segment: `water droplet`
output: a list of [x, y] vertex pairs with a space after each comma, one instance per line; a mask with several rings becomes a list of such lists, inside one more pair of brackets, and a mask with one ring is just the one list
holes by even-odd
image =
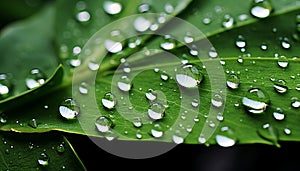
[[227, 79], [226, 83], [228, 87], [232, 89], [236, 89], [239, 88], [240, 83], [240, 79], [239, 76], [238, 76], [235, 74], [230, 74], [227, 78]]
[[111, 141], [117, 138], [117, 134], [113, 131], [111, 130], [107, 130], [109, 131], [105, 132], [105, 138], [109, 141]]
[[116, 98], [113, 94], [109, 92], [110, 93], [106, 93], [102, 99], [101, 101], [103, 106], [108, 109], [113, 109], [115, 107], [116, 103], [117, 103]]
[[49, 163], [49, 159], [50, 159], [48, 155], [47, 154], [43, 152], [44, 153], [41, 153], [38, 160], [37, 160], [39, 165], [43, 166], [47, 166]]
[[29, 126], [33, 128], [37, 128], [38, 126], [36, 119], [32, 118], [34, 119], [31, 119], [28, 123]]
[[45, 74], [40, 70], [36, 68], [31, 70], [29, 75], [27, 76], [25, 80], [27, 88], [30, 89], [32, 89], [41, 85], [44, 84], [47, 78]]
[[194, 41], [194, 37], [191, 36], [191, 33], [187, 32], [186, 36], [184, 36], [184, 42], [188, 44], [193, 42]]
[[174, 8], [172, 4], [168, 3], [166, 3], [164, 7], [166, 13], [171, 14], [174, 10]]
[[176, 131], [174, 135], [172, 137], [173, 142], [176, 144], [182, 144], [184, 142], [184, 138], [181, 136], [179, 131]]
[[195, 88], [199, 85], [203, 78], [203, 76], [201, 72], [200, 71], [197, 66], [190, 64], [185, 64], [181, 66], [183, 67], [182, 68], [178, 68], [177, 71], [176, 76], [176, 80], [179, 85], [186, 88]]
[[284, 119], [285, 118], [285, 114], [284, 114], [282, 109], [280, 108], [276, 108], [276, 109], [273, 113], [273, 117], [277, 120], [279, 121]]
[[142, 13], [149, 12], [151, 8], [149, 4], [145, 3], [144, 3], [138, 6], [138, 12]]
[[266, 51], [268, 47], [264, 42], [263, 45], [262, 43], [260, 47], [261, 49], [262, 50]]
[[280, 79], [278, 80], [274, 83], [274, 88], [277, 93], [282, 93], [280, 94], [287, 92], [288, 88], [286, 83], [287, 82], [281, 79]]
[[211, 19], [209, 18], [205, 18], [202, 20], [203, 24], [207, 25], [211, 23]]
[[221, 95], [217, 93], [218, 94], [214, 94], [211, 100], [212, 105], [215, 107], [219, 107], [223, 106], [224, 101], [223, 100], [223, 99]]
[[133, 25], [136, 31], [140, 32], [144, 32], [148, 30], [151, 26], [153, 21], [150, 21], [152, 20], [143, 16], [138, 16], [134, 21]]
[[100, 66], [97, 62], [93, 61], [90, 61], [88, 64], [88, 68], [92, 71], [97, 71], [98, 70]]
[[251, 88], [246, 94], [244, 98], [243, 96], [242, 103], [245, 107], [247, 111], [253, 114], [262, 114], [266, 109], [270, 101], [270, 99], [267, 93], [262, 90], [258, 88]]
[[138, 130], [136, 134], [136, 138], [139, 139], [141, 139], [143, 137], [139, 130]]
[[0, 100], [4, 99], [10, 96], [11, 96], [12, 92], [13, 86], [7, 74], [0, 74]]
[[239, 48], [245, 48], [247, 43], [246, 42], [245, 38], [241, 35], [238, 35], [238, 37], [235, 43], [235, 45]]
[[286, 135], [290, 135], [291, 134], [291, 130], [288, 128], [284, 128], [284, 132]]
[[218, 54], [215, 48], [213, 46], [208, 53], [209, 57], [214, 58], [218, 57]]
[[165, 108], [162, 104], [158, 103], [152, 103], [149, 108], [148, 111], [148, 115], [151, 119], [156, 120], [162, 119], [164, 115], [165, 109]]
[[277, 64], [282, 68], [286, 68], [287, 67], [289, 63], [288, 59], [284, 56], [280, 56], [278, 59], [278, 60]]
[[159, 124], [155, 124], [153, 128], [151, 130], [151, 134], [153, 137], [158, 138], [162, 137], [164, 133], [163, 134], [162, 128]]
[[147, 99], [150, 101], [152, 101], [156, 100], [157, 96], [157, 95], [156, 91], [154, 91], [151, 89], [150, 88], [146, 94], [145, 94]]
[[250, 11], [251, 15], [253, 15], [255, 17], [260, 18], [264, 18], [268, 17], [271, 13], [273, 9], [271, 3], [267, 0], [254, 0], [251, 7]]
[[108, 14], [113, 15], [119, 14], [122, 10], [122, 4], [118, 2], [109, 1], [105, 1], [103, 4], [104, 11]]
[[176, 41], [169, 35], [165, 35], [163, 42], [160, 44], [160, 47], [165, 50], [169, 50], [174, 49], [176, 45]]
[[79, 113], [80, 112], [80, 108], [79, 107], [76, 103], [74, 99], [70, 98], [66, 99], [59, 105], [59, 112], [61, 116], [67, 119], [75, 119]]
[[97, 129], [100, 133], [105, 133], [107, 132], [114, 126], [112, 120], [105, 116], [100, 116], [100, 117], [96, 119], [95, 124], [95, 125]]
[[200, 135], [198, 139], [199, 144], [203, 144], [206, 143], [207, 140], [206, 139], [203, 135]]
[[226, 16], [225, 14], [222, 22], [222, 26], [225, 28], [229, 28], [233, 27], [233, 26], [235, 22], [234, 18], [230, 15], [228, 14], [226, 14]]
[[1, 113], [0, 116], [0, 123], [3, 124], [7, 123], [7, 115], [6, 117], [5, 113]]
[[197, 46], [193, 44], [191, 48], [190, 49], [189, 53], [193, 56], [197, 56], [199, 54], [198, 49], [198, 47]]
[[56, 147], [56, 151], [59, 153], [63, 153], [65, 151], [65, 147], [63, 143], [61, 143]]
[[190, 104], [194, 107], [198, 107], [199, 106], [199, 102], [198, 99], [193, 99], [192, 103]]
[[132, 86], [131, 81], [127, 76], [122, 76], [120, 81], [117, 82], [118, 88], [123, 91], [127, 91], [126, 92], [130, 90]]
[[291, 46], [290, 42], [288, 38], [285, 37], [281, 40], [281, 44], [282, 48], [287, 49], [289, 49]]
[[269, 124], [265, 124], [257, 131], [258, 135], [267, 140], [272, 142], [273, 143], [277, 146], [279, 146], [278, 141], [277, 143], [278, 139], [278, 130], [274, 127]]
[[291, 99], [292, 103], [291, 101], [291, 106], [294, 108], [299, 108], [300, 106], [300, 100], [296, 97], [292, 97]]
[[137, 128], [141, 127], [142, 125], [142, 121], [140, 117], [135, 117], [133, 121], [133, 125]]
[[91, 16], [89, 12], [87, 11], [79, 11], [81, 12], [77, 13], [76, 17], [77, 21], [79, 21], [81, 23], [86, 23], [90, 20]]
[[229, 127], [225, 126], [221, 128], [221, 132], [218, 134], [217, 134], [215, 138], [218, 145], [224, 147], [230, 147], [234, 145], [235, 145], [235, 144], [237, 140], [234, 136], [234, 133]]
[[111, 36], [110, 38], [105, 40], [104, 43], [106, 50], [111, 53], [117, 53], [122, 51], [123, 47], [123, 45], [121, 41], [123, 40], [123, 36], [122, 36], [120, 31], [119, 30], [115, 30], [111, 32]]
[[79, 88], [79, 92], [82, 94], [87, 94], [88, 92], [88, 84], [85, 82], [81, 82]]

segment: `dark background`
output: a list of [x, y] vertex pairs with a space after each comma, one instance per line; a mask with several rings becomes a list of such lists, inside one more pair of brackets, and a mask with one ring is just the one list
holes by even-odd
[[[154, 170], [152, 171], [163, 170], [205, 171], [250, 171], [257, 170], [290, 171], [300, 171], [300, 142], [280, 142], [281, 146], [280, 148], [274, 146], [259, 144], [254, 144], [236, 145], [232, 147], [226, 148], [215, 145], [208, 147], [201, 145], [195, 145], [181, 144], [177, 146], [170, 151], [162, 155], [148, 159], [138, 159], [138, 160], [122, 158], [108, 153], [96, 146], [88, 137], [81, 135], [65, 134], [73, 146], [79, 157], [89, 171], [98, 170]], [[54, 0], [3, 0], [0, 4], [0, 29], [17, 20], [23, 19], [28, 17], [39, 11], [43, 5]]]

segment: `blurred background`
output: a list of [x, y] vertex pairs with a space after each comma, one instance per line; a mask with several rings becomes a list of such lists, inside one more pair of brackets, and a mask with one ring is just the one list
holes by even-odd
[[[169, 152], [155, 158], [134, 160], [132, 159], [126, 159], [110, 154], [96, 146], [87, 136], [79, 135], [65, 134], [73, 146], [78, 155], [88, 170], [95, 170], [95, 168], [100, 168], [96, 170], [102, 170], [105, 168], [110, 168], [113, 170], [123, 169], [121, 170], [140, 170], [144, 169], [153, 170], [178, 170], [180, 169], [188, 171], [193, 170], [202, 171], [240, 171], [267, 170], [290, 171], [300, 171], [300, 165], [299, 161], [300, 157], [300, 142], [280, 142], [282, 148], [280, 148], [274, 146], [259, 144], [236, 145], [228, 148], [221, 147], [216, 145], [208, 147], [201, 145], [192, 145], [182, 144], [177, 146]], [[52, 0], [4, 0], [0, 2], [0, 26], [1, 30], [8, 25], [14, 22], [28, 17], [36, 13], [45, 5]]]

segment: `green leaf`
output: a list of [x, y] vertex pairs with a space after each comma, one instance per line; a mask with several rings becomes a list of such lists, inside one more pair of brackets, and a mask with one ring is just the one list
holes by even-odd
[[[57, 85], [61, 84], [63, 76], [63, 70], [61, 65], [60, 67], [53, 44], [53, 27], [54, 9], [52, 4], [43, 9], [40, 13], [23, 21], [17, 22], [4, 29], [1, 34], [0, 41], [1, 61], [1, 73], [6, 73], [12, 85], [9, 90], [11, 96], [8, 98], [1, 99], [0, 104], [0, 111], [9, 110], [30, 100], [47, 93]], [[26, 88], [25, 80], [33, 68], [37, 68], [46, 75], [45, 84], [32, 89]]]
[[[2, 133], [0, 137], [1, 137], [0, 150], [1, 155], [0, 156], [0, 168], [3, 170], [18, 170], [21, 168], [24, 170], [61, 170], [86, 170], [73, 148], [66, 138], [56, 133], [36, 134], [30, 134], [8, 133]], [[42, 154], [46, 154], [46, 158], [43, 158]]]

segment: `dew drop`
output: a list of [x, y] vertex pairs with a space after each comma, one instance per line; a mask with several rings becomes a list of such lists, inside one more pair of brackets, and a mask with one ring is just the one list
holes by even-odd
[[192, 107], [198, 107], [199, 106], [199, 102], [198, 99], [193, 99], [192, 104], [191, 102]]
[[281, 41], [281, 47], [285, 49], [289, 49], [291, 46], [289, 39], [285, 37], [285, 39], [284, 37]]
[[211, 19], [209, 18], [205, 18], [202, 20], [203, 24], [207, 25], [211, 23]]
[[171, 14], [174, 10], [174, 8], [172, 4], [168, 3], [166, 3], [164, 7], [166, 13]]
[[277, 143], [278, 139], [278, 130], [274, 127], [267, 123], [268, 124], [264, 124], [260, 129], [259, 128], [257, 132], [259, 136], [273, 143], [277, 146], [279, 146], [278, 141]]
[[61, 143], [56, 147], [56, 151], [59, 153], [63, 153], [65, 151], [65, 147], [63, 143]]
[[184, 142], [184, 138], [181, 136], [179, 131], [176, 131], [174, 135], [172, 137], [173, 142], [176, 144], [182, 144]]
[[155, 124], [151, 130], [151, 134], [154, 138], [158, 138], [162, 137], [164, 133], [163, 134], [162, 128], [159, 124]]
[[218, 54], [215, 48], [213, 46], [208, 53], [209, 57], [214, 58], [218, 57]]
[[144, 32], [148, 30], [151, 26], [152, 25], [152, 21], [149, 19], [143, 16], [138, 16], [134, 21], [133, 25], [136, 31], [140, 32]]
[[215, 107], [218, 107], [216, 108], [223, 106], [223, 102], [224, 103], [223, 99], [221, 95], [217, 93], [218, 94], [214, 94], [211, 100], [211, 104]]
[[105, 116], [101, 116], [97, 118], [95, 122], [96, 129], [101, 133], [105, 133], [109, 131], [110, 131], [110, 129], [114, 126], [112, 120]]
[[86, 95], [84, 94], [88, 94], [88, 84], [85, 82], [81, 82], [79, 86], [79, 91], [80, 93]]
[[184, 42], [188, 44], [194, 42], [194, 37], [191, 36], [191, 33], [188, 32], [184, 37]]
[[221, 132], [217, 134], [215, 138], [218, 145], [222, 147], [231, 147], [236, 144], [237, 138], [234, 137], [234, 133], [229, 127], [225, 126], [223, 127], [221, 127]]
[[251, 6], [250, 12], [252, 16], [259, 18], [264, 18], [268, 17], [271, 13], [273, 9], [271, 3], [267, 0], [253, 0], [253, 2]]
[[245, 38], [241, 35], [238, 35], [238, 37], [235, 43], [235, 45], [239, 48], [245, 48], [246, 46], [246, 42]]
[[81, 11], [77, 13], [76, 17], [77, 21], [79, 21], [81, 23], [87, 23], [90, 19], [91, 17], [89, 12], [87, 11]]
[[119, 30], [115, 30], [111, 32], [111, 36], [110, 38], [105, 40], [104, 43], [104, 45], [107, 51], [111, 53], [117, 53], [122, 51], [123, 47], [123, 45], [121, 41], [123, 40], [123, 36], [121, 34]]
[[156, 100], [157, 96], [157, 95], [156, 91], [154, 91], [151, 89], [150, 88], [146, 94], [145, 93], [146, 98], [150, 101], [152, 101]]
[[278, 66], [280, 66], [282, 68], [286, 68], [287, 67], [289, 63], [288, 59], [284, 56], [280, 56], [278, 59], [278, 63], [277, 61]]
[[278, 80], [275, 82], [273, 86], [275, 91], [278, 93], [283, 94], [281, 93], [286, 93], [288, 89], [286, 81], [285, 81], [281, 79], [279, 80]]
[[183, 67], [182, 68], [178, 68], [177, 71], [175, 78], [176, 78], [177, 83], [181, 86], [185, 88], [195, 88], [199, 85], [203, 78], [203, 76], [199, 69], [195, 65], [191, 64], [185, 64], [181, 66]]
[[198, 139], [199, 144], [203, 144], [206, 143], [207, 139], [202, 135], [200, 135]]
[[261, 49], [262, 50], [266, 51], [268, 47], [264, 42], [263, 45], [262, 43], [260, 47]]
[[36, 119], [32, 118], [34, 119], [31, 119], [28, 123], [29, 126], [33, 128], [37, 128], [38, 126]]
[[25, 80], [27, 88], [30, 89], [32, 89], [41, 85], [44, 84], [47, 78], [45, 74], [40, 70], [36, 68], [34, 69], [32, 69], [29, 74], [26, 78]]
[[169, 50], [174, 49], [176, 45], [176, 41], [169, 35], [165, 35], [163, 42], [160, 44], [160, 47], [165, 50]]
[[59, 112], [61, 116], [67, 119], [75, 119], [78, 115], [80, 111], [80, 110], [79, 106], [76, 103], [74, 99], [70, 98], [66, 99], [59, 105]]
[[284, 114], [282, 109], [280, 108], [276, 108], [276, 109], [273, 113], [273, 117], [277, 120], [279, 121], [284, 119], [285, 118], [285, 114]]
[[233, 26], [235, 22], [234, 18], [230, 15], [228, 14], [226, 14], [226, 16], [225, 14], [222, 22], [222, 26], [225, 28], [229, 28], [233, 27]]
[[300, 100], [296, 97], [292, 97], [291, 99], [292, 103], [291, 101], [291, 106], [294, 108], [299, 108], [300, 106]]
[[288, 128], [284, 128], [284, 132], [286, 135], [290, 135], [291, 134], [291, 130]]
[[235, 74], [230, 74], [227, 78], [227, 79], [226, 83], [228, 87], [232, 89], [236, 89], [239, 88], [240, 83], [240, 79], [239, 76], [238, 76]]
[[117, 82], [118, 88], [123, 91], [128, 92], [130, 89], [131, 91], [132, 83], [131, 85], [131, 80], [126, 76], [122, 76], [120, 81]]
[[165, 109], [165, 108], [162, 104], [158, 103], [152, 103], [149, 108], [148, 111], [148, 115], [151, 119], [156, 120], [162, 119], [164, 115]]
[[10, 96], [11, 96], [13, 88], [13, 86], [7, 74], [0, 74], [0, 100], [4, 99]]
[[92, 71], [97, 71], [98, 70], [100, 66], [97, 62], [93, 61], [90, 61], [88, 64], [88, 68]]
[[3, 124], [7, 123], [7, 115], [6, 117], [5, 113], [1, 113], [0, 116], [0, 123]]
[[116, 103], [117, 103], [116, 98], [112, 93], [108, 92], [108, 94], [107, 92], [101, 100], [103, 106], [108, 109], [113, 109], [115, 107]]
[[144, 3], [138, 6], [138, 12], [142, 13], [149, 12], [151, 8], [149, 4], [145, 3]]
[[136, 128], [140, 128], [143, 124], [141, 118], [139, 117], [135, 117], [133, 120], [132, 124], [133, 122], [133, 124]]
[[47, 166], [49, 163], [50, 158], [49, 157], [46, 153], [42, 152], [44, 153], [41, 153], [37, 161], [38, 161], [38, 164], [42, 166]]
[[103, 4], [104, 11], [108, 14], [113, 15], [119, 14], [122, 10], [122, 4], [118, 2], [109, 1], [105, 1]]
[[242, 103], [245, 107], [247, 111], [253, 114], [262, 114], [266, 109], [270, 101], [270, 99], [267, 93], [262, 90], [258, 88], [251, 88], [246, 94], [244, 98], [243, 96]]

